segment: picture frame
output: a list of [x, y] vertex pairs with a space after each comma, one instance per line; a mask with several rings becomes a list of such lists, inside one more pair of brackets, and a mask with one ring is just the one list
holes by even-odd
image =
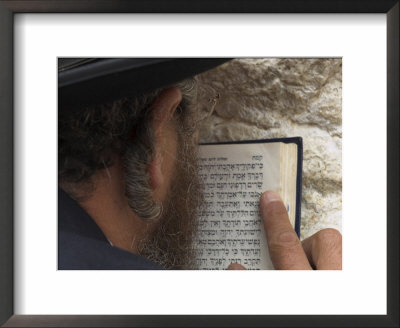
[[[169, 325], [178, 327], [207, 326], [239, 326], [294, 327], [307, 326], [311, 327], [344, 326], [362, 327], [369, 326], [380, 327], [387, 326], [395, 327], [399, 325], [399, 247], [398, 243], [399, 237], [399, 108], [399, 1], [391, 0], [371, 0], [325, 1], [317, 0], [307, 1], [291, 0], [259, 1], [253, 0], [195, 1], [189, 3], [185, 0], [161, 1], [118, 1], [96, 0], [90, 2], [41, 0], [37, 1], [6, 1], [0, 1], [0, 165], [0, 323], [6, 327], [60, 326], [79, 327], [117, 327], [162, 326]], [[204, 316], [199, 315], [193, 316], [164, 315], [156, 316], [134, 315], [14, 315], [13, 229], [14, 209], [13, 185], [14, 167], [13, 156], [14, 152], [13, 99], [13, 15], [19, 13], [385, 13], [387, 18], [387, 247], [387, 315], [370, 315], [366, 316], [352, 315], [343, 316], [337, 315], [321, 316], [296, 315], [286, 316], [278, 315], [226, 316], [222, 315]]]

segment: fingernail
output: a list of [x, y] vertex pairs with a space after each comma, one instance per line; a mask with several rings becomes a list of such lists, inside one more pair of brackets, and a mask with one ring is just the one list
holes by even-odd
[[263, 201], [264, 201], [266, 205], [272, 202], [277, 201], [281, 201], [279, 194], [273, 191], [266, 191], [263, 195]]

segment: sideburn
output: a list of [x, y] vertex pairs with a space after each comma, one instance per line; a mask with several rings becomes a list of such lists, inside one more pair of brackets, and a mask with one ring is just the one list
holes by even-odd
[[176, 160], [176, 166], [167, 198], [163, 205], [163, 213], [155, 230], [146, 240], [142, 240], [139, 245], [139, 254], [157, 263], [167, 269], [196, 269], [194, 245], [193, 245], [198, 228], [198, 212], [204, 203], [202, 187], [198, 173], [197, 146], [193, 134], [189, 135], [180, 132], [178, 135], [178, 152]]

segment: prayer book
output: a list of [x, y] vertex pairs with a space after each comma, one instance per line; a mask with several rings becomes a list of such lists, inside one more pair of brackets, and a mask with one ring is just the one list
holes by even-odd
[[290, 221], [299, 236], [300, 230], [301, 193], [302, 179], [302, 162], [303, 150], [301, 137], [286, 138], [207, 144], [200, 144], [199, 149], [199, 173], [204, 185], [205, 206], [199, 213], [200, 218], [198, 235], [195, 242], [197, 267], [201, 270], [213, 270], [226, 269], [230, 263], [238, 263], [250, 270], [273, 269], [268, 250], [263, 224], [260, 215], [259, 206], [260, 196], [264, 191], [271, 190], [279, 193], [286, 207]]

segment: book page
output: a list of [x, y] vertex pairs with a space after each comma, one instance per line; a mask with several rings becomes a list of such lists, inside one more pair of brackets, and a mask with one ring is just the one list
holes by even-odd
[[260, 143], [258, 144], [201, 145], [199, 152], [199, 173], [205, 185], [205, 192], [206, 208], [200, 214], [200, 228], [196, 244], [197, 257], [196, 259], [199, 269], [226, 269], [230, 263], [238, 263], [249, 269], [274, 269], [269, 257], [264, 228], [259, 213], [259, 202], [261, 194], [267, 190], [281, 191], [280, 180], [280, 143]]
[[297, 176], [297, 144], [292, 143], [282, 145], [281, 150], [281, 177], [280, 181], [281, 191], [280, 193], [283, 201], [286, 205], [288, 212], [289, 220], [293, 227], [295, 226], [296, 204], [296, 183], [295, 183]]

